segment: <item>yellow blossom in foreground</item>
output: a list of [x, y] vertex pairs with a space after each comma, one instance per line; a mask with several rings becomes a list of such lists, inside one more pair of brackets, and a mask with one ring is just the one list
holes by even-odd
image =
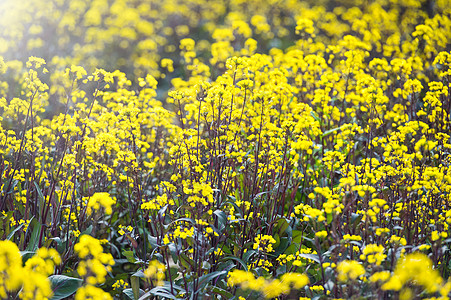
[[251, 272], [247, 272], [243, 270], [234, 270], [229, 273], [227, 284], [232, 287], [240, 285], [242, 289], [247, 289], [259, 292], [267, 299], [274, 298], [284, 294], [288, 294], [292, 287], [296, 289], [300, 289], [309, 283], [308, 275], [296, 273], [286, 273], [279, 279], [265, 279], [262, 277], [255, 277]]
[[82, 287], [78, 289], [76, 294], [75, 296], [75, 300], [111, 300], [113, 299], [111, 295], [101, 289], [91, 285], [87, 285]]
[[111, 254], [103, 252], [103, 248], [100, 241], [88, 235], [82, 235], [79, 242], [74, 246], [74, 250], [82, 260], [80, 262], [78, 266], [77, 271], [80, 276], [84, 277], [87, 283], [92, 285], [101, 283], [105, 282], [105, 278], [108, 271], [111, 271], [111, 266], [115, 264], [114, 260]]
[[0, 298], [6, 298], [6, 293], [8, 290], [11, 291], [18, 289], [22, 283], [23, 279], [22, 261], [19, 250], [16, 244], [8, 240], [4, 241], [0, 241]]
[[32, 258], [28, 259], [25, 265], [26, 269], [42, 274], [46, 276], [53, 274], [55, 265], [59, 265], [61, 263], [61, 259], [59, 253], [54, 249], [48, 249], [43, 247], [43, 248], [38, 249], [37, 253]]
[[145, 277], [150, 279], [152, 280], [156, 280], [156, 285], [163, 285], [163, 281], [165, 277], [165, 273], [166, 269], [165, 265], [161, 263], [157, 260], [154, 260], [150, 262], [148, 267], [144, 272]]
[[346, 260], [341, 262], [337, 265], [338, 279], [340, 281], [355, 280], [361, 276], [365, 274], [365, 270], [363, 266], [359, 263], [357, 261], [351, 260]]
[[400, 259], [397, 264], [393, 275], [388, 282], [385, 283], [382, 287], [383, 290], [393, 290], [400, 291], [406, 284], [410, 282], [423, 287], [427, 292], [431, 293], [439, 291], [442, 285], [443, 281], [438, 271], [433, 269], [432, 261], [423, 253], [411, 253]]
[[40, 273], [35, 272], [27, 273], [28, 277], [24, 281], [22, 291], [20, 295], [21, 299], [34, 300], [45, 300], [50, 298], [52, 294], [52, 291], [50, 282], [45, 275]]
[[388, 271], [380, 271], [382, 272], [377, 272], [372, 275], [369, 279], [373, 282], [381, 281], [383, 282], [387, 281], [390, 277], [390, 272]]
[[8, 240], [4, 241], [0, 241], [0, 298], [7, 298], [7, 291], [13, 292], [21, 288], [19, 296], [22, 299], [32, 300], [37, 299], [49, 299], [52, 295], [51, 283], [48, 279], [49, 275], [53, 274], [55, 265], [61, 264], [61, 259], [58, 253], [55, 249], [48, 249], [44, 247], [37, 250], [36, 254], [27, 260], [25, 267], [22, 267], [22, 259], [18, 247], [12, 242]]

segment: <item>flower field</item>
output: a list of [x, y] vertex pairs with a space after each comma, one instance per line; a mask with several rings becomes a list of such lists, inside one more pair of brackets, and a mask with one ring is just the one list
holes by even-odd
[[164, 0], [1, 0], [0, 5], [0, 299], [449, 299], [451, 292], [451, 0]]

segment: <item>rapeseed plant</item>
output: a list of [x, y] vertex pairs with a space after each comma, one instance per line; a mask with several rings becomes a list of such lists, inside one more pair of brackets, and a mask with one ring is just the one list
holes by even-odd
[[[159, 1], [122, 0], [56, 1], [27, 0], [19, 5], [9, 0], [0, 3], [0, 116], [0, 258], [0, 298], [46, 299], [58, 291], [57, 280], [63, 277], [68, 298], [75, 293], [75, 299], [168, 298], [217, 299], [372, 298], [450, 297], [451, 148], [450, 127], [451, 14], [448, 1], [331, 1]], [[25, 282], [24, 271], [33, 277]]]
[[48, 276], [54, 273], [55, 266], [61, 264], [61, 257], [55, 249], [41, 248], [37, 250], [36, 254], [27, 260], [23, 267], [20, 252], [16, 244], [8, 240], [0, 241], [1, 277], [0, 298], [5, 299], [18, 296], [21, 299], [49, 299], [53, 293]]

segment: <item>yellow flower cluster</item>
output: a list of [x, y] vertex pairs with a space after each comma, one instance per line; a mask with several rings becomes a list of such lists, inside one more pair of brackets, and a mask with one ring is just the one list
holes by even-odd
[[19, 295], [20, 299], [49, 299], [53, 294], [48, 276], [54, 273], [55, 266], [61, 264], [61, 257], [55, 249], [41, 248], [37, 250], [36, 254], [27, 260], [24, 267], [22, 264], [22, 258], [16, 244], [8, 240], [0, 241], [0, 298], [5, 299], [14, 296], [13, 292], [20, 290]]
[[154, 260], [149, 263], [148, 267], [144, 270], [144, 274], [146, 278], [150, 279], [151, 281], [155, 281], [155, 285], [160, 286], [164, 284], [163, 281], [165, 278], [165, 273], [166, 269], [165, 265], [161, 263], [157, 260]]
[[127, 288], [129, 284], [122, 279], [118, 280], [112, 285], [112, 286], [114, 290], [124, 289]]
[[89, 285], [95, 286], [93, 285], [104, 283], [106, 279], [107, 272], [111, 272], [111, 268], [114, 264], [114, 260], [111, 254], [103, 252], [103, 248], [99, 240], [88, 235], [82, 235], [79, 242], [73, 247], [78, 256], [81, 260], [77, 268], [78, 273], [85, 281]]
[[[300, 1], [286, 0], [168, 0], [164, 1], [122, 0], [6, 0], [0, 2], [0, 206], [0, 237], [0, 297], [45, 298], [52, 296], [47, 278], [61, 261], [53, 246], [62, 254], [62, 273], [78, 272], [85, 284], [76, 293], [75, 299], [112, 299], [103, 286], [114, 263], [113, 255], [126, 255], [134, 271], [143, 270], [146, 279], [137, 283], [148, 295], [187, 298], [225, 296], [248, 296], [254, 291], [264, 298], [332, 295], [345, 298], [390, 298], [449, 297], [451, 202], [451, 13], [449, 0]], [[35, 249], [41, 248], [22, 265], [19, 250]], [[112, 273], [113, 288], [125, 288], [125, 278]], [[108, 238], [113, 250], [107, 253], [98, 238]], [[26, 270], [34, 276], [26, 283], [20, 277]], [[313, 286], [301, 290], [310, 281], [302, 271], [308, 272]], [[80, 257], [78, 262], [70, 260], [74, 252]], [[131, 280], [132, 289], [136, 292], [136, 281]]]
[[383, 254], [385, 248], [381, 245], [369, 244], [363, 250], [363, 254], [359, 255], [361, 260], [366, 260], [371, 264], [381, 265], [381, 264], [385, 259], [388, 256], [385, 254]]
[[129, 225], [130, 226], [127, 226], [119, 225], [119, 229], [118, 232], [121, 236], [124, 235], [129, 234], [133, 232], [133, 227]]
[[109, 193], [104, 192], [102, 193], [95, 193], [90, 197], [89, 197], [87, 205], [87, 215], [91, 215], [93, 211], [98, 211], [101, 207], [105, 209], [105, 213], [109, 215], [112, 213], [112, 207], [116, 202], [109, 194]]
[[231, 287], [239, 286], [244, 289], [248, 289], [259, 292], [267, 299], [278, 297], [284, 294], [288, 294], [292, 288], [295, 289], [300, 289], [309, 283], [308, 275], [297, 273], [286, 273], [279, 279], [267, 280], [262, 277], [256, 277], [250, 272], [239, 270], [234, 270], [230, 272], [227, 282]]
[[103, 300], [112, 300], [113, 298], [110, 294], [105, 292], [101, 289], [92, 285], [85, 285], [87, 286], [83, 286], [77, 290], [75, 297], [76, 300], [85, 300], [83, 299], [90, 300], [100, 299]]
[[255, 241], [253, 245], [253, 249], [257, 249], [256, 250], [265, 252], [269, 253], [274, 252], [273, 245], [274, 243], [275, 245], [276, 241], [272, 236], [266, 235], [260, 235], [255, 238]]
[[0, 293], [2, 298], [7, 298], [7, 291], [13, 291], [17, 289], [21, 286], [23, 278], [21, 274], [22, 268], [22, 264], [19, 250], [17, 246], [13, 242], [9, 241], [1, 241], [0, 246], [0, 255], [1, 263], [0, 261], [1, 275], [1, 286]]
[[303, 248], [299, 250], [295, 252], [297, 253], [287, 255], [285, 254], [281, 254], [277, 259], [277, 260], [281, 265], [286, 264], [290, 262], [292, 262], [293, 266], [299, 267], [309, 265], [307, 264], [315, 263], [313, 259], [309, 258], [309, 255], [313, 254], [314, 255], [318, 253], [316, 251], [309, 248]]
[[361, 276], [365, 274], [365, 269], [359, 262], [352, 260], [346, 260], [341, 262], [337, 265], [338, 279], [339, 280], [345, 282], [348, 280], [352, 281], [357, 279]]
[[399, 291], [403, 288], [409, 289], [409, 287], [404, 287], [410, 283], [421, 286], [429, 293], [439, 292], [442, 296], [447, 297], [451, 289], [451, 283], [444, 284], [443, 280], [438, 271], [433, 269], [432, 262], [428, 257], [421, 253], [413, 253], [407, 255], [399, 260], [394, 271], [394, 274], [382, 285], [382, 289], [387, 290], [395, 290]]

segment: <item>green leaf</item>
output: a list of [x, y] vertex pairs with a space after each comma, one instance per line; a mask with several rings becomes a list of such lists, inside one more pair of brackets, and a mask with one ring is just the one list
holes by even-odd
[[182, 265], [184, 267], [189, 270], [195, 265], [193, 260], [186, 255], [187, 254], [181, 253], [180, 254], [180, 262]]
[[123, 250], [122, 253], [130, 263], [135, 263], [137, 260], [134, 255], [134, 252], [133, 251], [129, 251]]
[[276, 229], [278, 232], [279, 236], [283, 236], [283, 232], [284, 234], [287, 229], [288, 229], [289, 225], [288, 221], [286, 219], [282, 218], [278, 220], [277, 224]]
[[225, 290], [218, 287], [214, 286], [211, 290], [213, 293], [218, 294], [224, 297], [224, 299], [229, 299], [233, 298], [233, 294]]
[[278, 246], [275, 250], [275, 254], [278, 255], [279, 255], [285, 252], [285, 251], [290, 245], [291, 239], [286, 237], [282, 237]]
[[158, 248], [159, 246], [157, 242], [157, 238], [148, 234], [147, 238], [152, 248]]
[[56, 246], [56, 250], [57, 248], [58, 252], [63, 253], [65, 250], [65, 246], [66, 248], [67, 241], [63, 242], [60, 237], [55, 237], [48, 240], [53, 241], [57, 244]]
[[280, 242], [280, 237], [277, 233], [273, 235], [274, 240], [275, 238], [276, 243], [274, 245], [275, 249], [276, 248], [279, 246]]
[[33, 219], [30, 223], [29, 228], [28, 226], [27, 233], [32, 227], [32, 231], [30, 239], [25, 250], [28, 251], [36, 251], [38, 247], [40, 234], [41, 232], [42, 226], [38, 221], [37, 219]]
[[43, 210], [45, 206], [45, 198], [39, 186], [36, 182], [33, 182], [37, 192], [39, 200], [39, 213], [40, 211], [43, 215], [44, 213], [44, 211]]
[[244, 253], [243, 257], [243, 261], [247, 262], [251, 256], [258, 253], [258, 251], [254, 250], [249, 250], [245, 253]]
[[363, 218], [363, 215], [354, 213], [352, 215], [351, 222], [354, 229], [357, 227]]
[[6, 188], [7, 190], [8, 185], [6, 184], [3, 185], [3, 193], [9, 195], [9, 194], [13, 194], [15, 192], [15, 188], [19, 182], [17, 179], [14, 179], [12, 182], [11, 186], [9, 188], [8, 193], [6, 193]]
[[238, 189], [235, 189], [235, 200], [239, 201], [240, 199], [240, 194]]
[[[129, 299], [134, 300], [135, 298], [134, 299], [133, 289], [131, 288], [127, 288], [129, 289], [124, 289], [123, 292]], [[144, 296], [144, 291], [141, 289], [139, 290], [140, 298], [143, 294]]]
[[58, 300], [66, 298], [70, 296], [75, 293], [82, 284], [82, 279], [60, 275], [53, 275], [49, 277], [51, 283], [53, 294], [52, 300]]
[[27, 261], [29, 259], [35, 255], [36, 251], [30, 251], [24, 250], [26, 251], [20, 251], [20, 253], [22, 260], [22, 261], [24, 265]]
[[227, 218], [226, 214], [222, 211], [220, 210], [216, 210], [215, 212], [214, 210], [214, 215], [217, 216], [217, 225], [218, 223], [217, 229], [220, 231], [224, 230], [225, 227], [227, 223]]
[[330, 224], [332, 222], [333, 218], [333, 217], [332, 213], [328, 213], [327, 216], [327, 224]]
[[287, 248], [284, 252], [284, 254], [288, 255], [296, 253], [296, 252], [298, 248], [296, 247], [298, 246], [293, 243], [291, 243], [291, 245], [287, 247]]
[[321, 123], [321, 120], [317, 114], [312, 110], [311, 112], [311, 116], [317, 121]]
[[173, 258], [174, 263], [177, 263], [178, 261], [178, 252], [177, 248], [174, 243], [170, 243], [167, 245], [169, 250], [171, 254], [172, 260]]
[[13, 239], [14, 234], [19, 230], [23, 228], [25, 224], [23, 224], [25, 223], [21, 224], [12, 231], [11, 231], [7, 237], [7, 240], [11, 240], [12, 237]]
[[124, 289], [123, 292], [128, 298], [134, 300], [134, 297], [132, 288], [127, 288], [129, 289]]
[[130, 278], [132, 291], [133, 291], [133, 296], [135, 300], [137, 300], [139, 297], [139, 292], [140, 288], [139, 277], [135, 276], [131, 276]]
[[341, 126], [336, 128], [335, 128], [325, 131], [322, 135], [322, 137], [325, 137], [329, 135], [334, 132], [339, 131], [337, 130], [341, 130]]
[[143, 271], [141, 270], [139, 270], [132, 275], [133, 276], [135, 276], [141, 278], [146, 278]]
[[318, 263], [320, 262], [318, 255], [314, 254], [313, 254], [302, 253], [298, 255], [301, 257], [306, 258], [314, 261]]
[[220, 260], [220, 262], [224, 262], [230, 260], [234, 260], [238, 262], [243, 268], [245, 271], [249, 271], [248, 270], [246, 263], [242, 260], [237, 257], [231, 256], [227, 257], [226, 257]]
[[199, 285], [198, 289], [202, 289], [207, 283], [216, 278], [220, 276], [229, 273], [226, 271], [217, 271], [201, 276], [198, 283]]
[[294, 230], [293, 233], [293, 242], [296, 243], [301, 243], [302, 239], [302, 232], [298, 230]]
[[167, 209], [169, 205], [165, 205], [165, 206], [161, 208], [158, 212], [158, 215], [163, 216], [164, 216]]
[[93, 229], [93, 225], [90, 225], [87, 229], [82, 232], [79, 237], [80, 238], [81, 236], [86, 234], [87, 235], [91, 235]]
[[148, 299], [151, 295], [164, 297], [161, 299], [166, 299], [164, 298], [171, 299], [178, 299], [167, 290], [163, 287], [159, 286], [161, 287], [156, 287], [151, 290], [143, 295], [141, 296], [140, 300], [143, 299]]
[[173, 279], [177, 278], [179, 273], [178, 273], [179, 271], [177, 267], [171, 267], [169, 270], [172, 280]]

